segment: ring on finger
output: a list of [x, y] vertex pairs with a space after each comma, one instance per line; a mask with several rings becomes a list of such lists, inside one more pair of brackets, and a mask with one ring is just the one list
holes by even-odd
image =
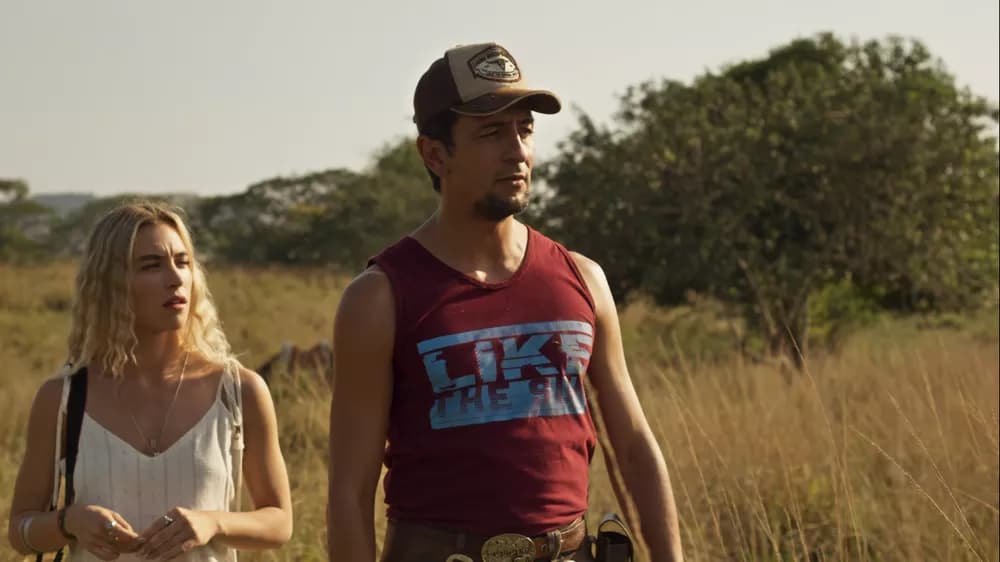
[[171, 525], [175, 520], [171, 517], [168, 515], [164, 515], [163, 514], [162, 519], [164, 523], [164, 527], [167, 527]]
[[118, 525], [116, 520], [111, 520], [106, 522], [104, 526], [105, 531], [108, 537], [110, 537], [114, 542], [118, 542], [117, 535], [116, 537], [115, 531]]

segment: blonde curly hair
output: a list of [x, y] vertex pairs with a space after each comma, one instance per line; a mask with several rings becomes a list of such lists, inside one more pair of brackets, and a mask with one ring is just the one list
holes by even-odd
[[64, 372], [68, 373], [85, 365], [98, 365], [115, 377], [121, 377], [127, 364], [135, 361], [134, 351], [138, 342], [134, 329], [134, 313], [131, 302], [132, 258], [137, 231], [144, 225], [162, 223], [172, 227], [179, 235], [190, 258], [192, 277], [189, 315], [181, 337], [183, 348], [225, 368], [235, 370], [239, 366], [221, 326], [211, 294], [207, 286], [203, 267], [197, 258], [190, 236], [179, 209], [161, 202], [136, 201], [121, 204], [104, 215], [97, 223], [91, 233], [76, 278], [70, 334], [68, 340], [68, 357]]

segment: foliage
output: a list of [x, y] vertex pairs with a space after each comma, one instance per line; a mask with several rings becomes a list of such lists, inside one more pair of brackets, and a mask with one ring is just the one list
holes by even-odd
[[679, 303], [688, 289], [742, 306], [749, 326], [763, 334], [771, 351], [799, 358], [807, 342], [810, 300], [815, 292], [848, 279], [862, 293], [882, 306], [905, 310], [961, 309], [979, 304], [997, 287], [998, 171], [995, 106], [956, 87], [953, 79], [920, 43], [895, 39], [847, 45], [826, 34], [778, 48], [767, 57], [704, 75], [689, 85], [671, 81], [642, 84], [625, 94], [615, 128], [598, 126], [585, 115], [544, 174], [554, 193], [545, 208], [554, 234], [601, 262], [611, 273], [618, 296], [640, 289], [664, 303]]

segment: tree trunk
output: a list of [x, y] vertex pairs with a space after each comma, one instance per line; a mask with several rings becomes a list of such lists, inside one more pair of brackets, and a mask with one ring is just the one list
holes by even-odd
[[805, 359], [807, 355], [809, 313], [805, 307], [799, 307], [798, 310], [792, 309], [789, 313], [781, 314], [774, 314], [775, 319], [780, 317], [781, 321], [768, 327], [767, 333], [768, 351], [771, 357], [783, 360], [783, 364], [789, 365], [797, 371], [803, 370], [805, 366]]

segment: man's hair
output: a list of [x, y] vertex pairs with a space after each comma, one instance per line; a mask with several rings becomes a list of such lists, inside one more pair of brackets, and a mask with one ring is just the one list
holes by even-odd
[[[458, 114], [450, 110], [439, 113], [428, 119], [419, 132], [420, 134], [429, 138], [440, 142], [444, 144], [449, 153], [454, 148], [453, 129], [458, 118]], [[441, 186], [440, 179], [430, 168], [424, 165], [431, 179], [434, 190], [439, 193]]]

